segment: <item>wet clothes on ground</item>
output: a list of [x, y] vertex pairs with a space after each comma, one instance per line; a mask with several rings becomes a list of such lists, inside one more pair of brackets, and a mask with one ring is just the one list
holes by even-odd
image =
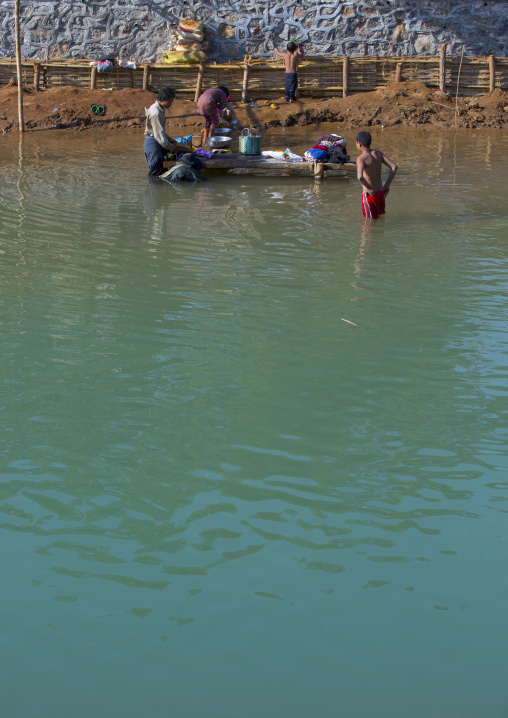
[[178, 153], [177, 160], [168, 171], [163, 174], [163, 179], [171, 182], [180, 181], [199, 181], [203, 179], [202, 175], [200, 171], [203, 167], [201, 160], [194, 153]]

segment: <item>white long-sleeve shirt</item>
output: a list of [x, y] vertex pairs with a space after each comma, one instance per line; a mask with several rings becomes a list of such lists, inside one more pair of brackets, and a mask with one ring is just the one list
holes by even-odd
[[166, 133], [165, 126], [166, 120], [164, 108], [160, 105], [158, 101], [155, 101], [150, 107], [147, 112], [146, 117], [145, 135], [153, 137], [156, 141], [166, 149], [170, 149], [171, 144], [175, 141]]

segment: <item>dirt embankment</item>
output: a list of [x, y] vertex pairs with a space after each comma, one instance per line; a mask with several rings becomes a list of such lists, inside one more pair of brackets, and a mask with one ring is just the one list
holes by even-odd
[[[254, 126], [260, 129], [310, 125], [322, 122], [334, 122], [345, 129], [374, 126], [423, 126], [429, 128], [508, 128], [508, 93], [497, 89], [493, 93], [472, 98], [455, 97], [430, 89], [418, 82], [391, 83], [378, 91], [357, 94], [346, 98], [302, 99], [293, 104], [286, 103], [283, 97], [266, 104], [261, 100], [249, 104], [233, 103], [240, 123], [245, 126]], [[24, 93], [24, 122], [27, 130], [64, 129], [68, 130], [119, 129], [144, 126], [145, 108], [154, 102], [156, 96], [152, 92], [127, 88], [112, 91], [62, 87], [39, 92], [27, 87]], [[168, 133], [178, 135], [200, 132], [204, 120], [194, 114], [194, 101], [177, 99], [168, 113]], [[0, 131], [8, 132], [17, 129], [18, 108], [17, 99], [17, 88], [12, 82], [0, 88]], [[91, 105], [104, 105], [104, 115], [92, 114]]]

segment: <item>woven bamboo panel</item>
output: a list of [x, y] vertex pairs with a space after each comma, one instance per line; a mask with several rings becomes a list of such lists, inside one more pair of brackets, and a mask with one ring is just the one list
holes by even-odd
[[85, 58], [52, 58], [46, 61], [37, 60], [43, 64], [55, 65], [66, 66], [89, 66], [89, 62], [93, 61]]
[[[96, 78], [96, 87], [100, 89], [108, 89], [112, 87], [116, 89], [130, 88], [143, 89], [143, 75], [144, 71], [142, 66], [135, 69], [115, 67], [112, 72], [101, 73], [97, 73]], [[89, 67], [87, 87], [90, 85], [90, 74], [91, 68]]]
[[143, 89], [143, 76], [144, 72], [143, 67], [139, 67], [135, 70], [132, 70], [133, 88], [138, 89]]
[[264, 68], [258, 65], [250, 68], [249, 76], [248, 93], [249, 99], [273, 99], [284, 94], [284, 86], [285, 82], [284, 75], [284, 68], [279, 68], [275, 69], [269, 68]]
[[350, 65], [350, 90], [352, 93], [357, 92], [363, 92], [372, 89], [378, 89], [385, 86], [390, 82], [395, 82], [398, 60], [397, 58], [381, 57], [374, 57], [369, 63], [368, 58], [352, 58]]
[[496, 87], [500, 88], [504, 90], [508, 90], [508, 58], [496, 58]]
[[458, 84], [458, 91], [459, 95], [467, 95], [484, 94], [489, 92], [489, 80], [490, 76], [488, 64], [486, 59], [477, 59], [463, 58], [462, 64], [460, 58], [452, 57], [447, 58], [446, 88], [449, 93], [456, 94]]
[[398, 63], [397, 58], [381, 57], [376, 58], [375, 69], [376, 67], [376, 82], [378, 87], [385, 86], [390, 82], [394, 82], [396, 78], [397, 66]]
[[343, 60], [341, 58], [333, 62], [306, 63], [301, 66], [299, 73], [299, 89], [301, 97], [314, 97], [334, 95], [342, 93], [343, 85]]
[[423, 58], [417, 57], [376, 57], [368, 56], [350, 58], [350, 65], [349, 80], [351, 93], [363, 92], [375, 90], [385, 86], [396, 79], [397, 65], [402, 64], [402, 79], [408, 81], [419, 81], [431, 87], [437, 87], [439, 74], [439, 59], [431, 56]]
[[[439, 58], [435, 56], [379, 57], [374, 56], [350, 57], [349, 92], [354, 93], [378, 89], [395, 80], [397, 65], [402, 62], [402, 80], [419, 81], [432, 88], [439, 87]], [[300, 62], [299, 85], [301, 97], [323, 97], [342, 93], [342, 57], [313, 57]], [[446, 62], [446, 88], [448, 92], [463, 95], [483, 94], [489, 91], [490, 76], [487, 58], [464, 58], [448, 56]], [[279, 58], [250, 58], [249, 63], [248, 99], [273, 99], [284, 94], [284, 66]], [[89, 60], [62, 58], [40, 63], [40, 89], [67, 85], [89, 88], [91, 69]], [[173, 86], [181, 95], [194, 96], [198, 75], [198, 65], [176, 65], [154, 64], [149, 67], [149, 90], [156, 91], [165, 85]], [[234, 100], [240, 100], [244, 73], [244, 62], [205, 64], [202, 89], [224, 85], [228, 87]], [[143, 88], [143, 66], [135, 70], [115, 67], [112, 73], [97, 73], [97, 88]], [[0, 62], [0, 85], [6, 84], [16, 76], [15, 58], [2, 58]], [[496, 58], [496, 87], [508, 90], [508, 58]], [[34, 61], [23, 61], [22, 68], [24, 85], [34, 85]]]
[[161, 87], [168, 86], [172, 87], [181, 95], [193, 95], [195, 90], [199, 65], [195, 64], [191, 65], [174, 65], [159, 64], [150, 66], [148, 89], [152, 91], [157, 92]]
[[23, 80], [22, 81], [24, 85], [33, 85], [34, 79], [34, 63], [27, 64], [22, 63], [22, 76]]
[[363, 92], [375, 90], [382, 86], [379, 80], [376, 65], [376, 58], [371, 57], [359, 58], [355, 57], [350, 59], [349, 72], [349, 89], [351, 93]]
[[244, 65], [237, 63], [228, 64], [206, 65], [204, 73], [202, 90], [220, 86], [224, 86], [228, 88], [233, 100], [241, 100], [244, 70]]
[[[143, 70], [133, 70], [126, 68], [121, 68], [115, 67], [112, 72], [106, 73], [97, 73], [96, 87], [100, 89], [113, 87], [116, 89], [129, 88], [133, 88], [137, 86], [142, 87]], [[135, 76], [138, 75], [138, 85], [135, 84]], [[88, 74], [90, 77], [90, 72]]]
[[[299, 68], [299, 90], [302, 97], [322, 96], [333, 95], [342, 92], [343, 64], [342, 58], [327, 58], [313, 57], [311, 61], [301, 61]], [[272, 99], [281, 96], [284, 92], [284, 79], [285, 71], [284, 66], [280, 59], [259, 58], [250, 61], [248, 93], [250, 99]]]
[[50, 62], [52, 63], [41, 63], [41, 86], [47, 89], [54, 87], [73, 86], [86, 88], [90, 86], [90, 74], [91, 70], [90, 66], [84, 64], [68, 65]]
[[[2, 60], [0, 63], [0, 85], [7, 84], [12, 79], [16, 79], [17, 75], [16, 64], [15, 60]], [[34, 67], [33, 63], [26, 63], [22, 63], [22, 80], [24, 85], [33, 85], [34, 77]]]
[[407, 57], [399, 58], [402, 63], [402, 78], [406, 81], [420, 82], [431, 88], [439, 88], [439, 57], [429, 56], [424, 58], [420, 57]]

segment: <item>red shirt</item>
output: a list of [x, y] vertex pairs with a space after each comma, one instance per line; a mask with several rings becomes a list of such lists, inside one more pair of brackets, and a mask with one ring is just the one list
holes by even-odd
[[222, 110], [226, 107], [228, 100], [227, 96], [223, 91], [218, 88], [213, 88], [204, 91], [198, 99], [196, 110], [196, 114], [207, 117], [214, 116], [217, 112]]

